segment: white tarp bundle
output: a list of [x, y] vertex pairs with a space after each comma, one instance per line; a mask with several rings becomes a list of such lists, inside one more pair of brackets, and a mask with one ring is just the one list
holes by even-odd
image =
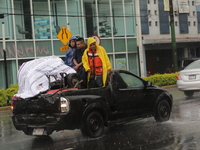
[[[19, 88], [18, 92], [15, 96], [23, 98], [33, 97], [41, 92], [48, 90], [49, 86], [49, 81], [46, 75], [57, 75], [58, 78], [61, 78], [59, 73], [63, 72], [68, 74], [71, 73], [76, 73], [76, 71], [70, 67], [64, 64], [63, 60], [60, 58], [56, 56], [47, 56], [49, 57], [44, 57], [33, 60], [23, 63], [18, 72], [18, 84]], [[51, 78], [52, 83], [54, 81], [56, 80], [53, 78]]]

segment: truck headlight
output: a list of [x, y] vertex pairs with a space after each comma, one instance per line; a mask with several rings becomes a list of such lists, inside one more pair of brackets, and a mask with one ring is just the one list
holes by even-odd
[[63, 97], [60, 97], [61, 113], [62, 112], [67, 112], [68, 113], [70, 109], [70, 105], [69, 107], [70, 103], [69, 100]]

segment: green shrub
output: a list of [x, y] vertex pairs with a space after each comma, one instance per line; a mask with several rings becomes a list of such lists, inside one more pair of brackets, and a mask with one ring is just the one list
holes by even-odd
[[7, 101], [12, 99], [13, 95], [17, 93], [18, 89], [18, 85], [11, 84], [6, 90], [2, 89], [0, 89], [0, 106], [6, 106], [7, 105]]
[[6, 95], [6, 91], [4, 89], [0, 89], [0, 106], [4, 106], [8, 103], [7, 102], [8, 97]]
[[11, 100], [14, 94], [16, 94], [18, 91], [18, 85], [16, 84], [11, 84], [7, 90], [6, 88], [6, 95], [8, 98], [8, 100]]
[[155, 74], [148, 77], [142, 77], [143, 79], [147, 81], [151, 81], [154, 85], [163, 86], [172, 85], [176, 84], [176, 75], [180, 72], [175, 72], [177, 73], [171, 73], [159, 74]]

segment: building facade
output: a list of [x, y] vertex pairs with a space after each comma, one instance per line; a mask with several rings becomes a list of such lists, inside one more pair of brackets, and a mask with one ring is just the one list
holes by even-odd
[[[64, 57], [66, 52], [60, 51], [60, 47], [65, 45], [57, 38], [57, 34], [63, 26], [67, 27], [74, 36], [82, 37], [87, 40], [87, 38], [93, 35], [98, 35], [101, 39], [101, 44], [106, 50], [111, 61], [113, 68], [124, 69], [129, 70], [134, 73], [140, 75], [139, 62], [139, 55], [137, 47], [135, 3], [135, 0], [6, 0], [0, 0], [1, 5], [0, 12], [4, 17], [0, 19], [0, 27], [4, 21], [5, 27], [5, 37], [7, 61], [8, 84], [17, 84], [17, 72], [22, 63], [36, 58], [53, 55], [56, 55], [62, 58]], [[4, 65], [3, 42], [2, 31], [0, 28], [0, 71], [1, 77], [0, 84], [0, 88], [5, 87], [5, 74]]]
[[[144, 52], [146, 57], [146, 67], [148, 72], [149, 70], [151, 74], [160, 73], [164, 73], [169, 72], [169, 68], [173, 68], [173, 60], [171, 38], [171, 31], [170, 22], [169, 9], [166, 2], [170, 2], [163, 0], [140, 0], [140, 7], [141, 25], [142, 31], [141, 29], [142, 39], [141, 37]], [[177, 50], [177, 59], [178, 61], [184, 58], [193, 57], [200, 57], [200, 0], [173, 0], [173, 8], [175, 31], [176, 42]]]

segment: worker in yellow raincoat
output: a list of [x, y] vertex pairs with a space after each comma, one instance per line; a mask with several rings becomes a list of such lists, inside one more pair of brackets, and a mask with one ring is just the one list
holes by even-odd
[[108, 70], [112, 72], [112, 67], [109, 59], [105, 49], [97, 43], [95, 39], [91, 37], [89, 37], [88, 40], [88, 46], [83, 55], [82, 58], [83, 68], [84, 66], [85, 70], [88, 74], [87, 78], [88, 80], [88, 88], [101, 87], [102, 87], [106, 86], [106, 82], [108, 74]]

